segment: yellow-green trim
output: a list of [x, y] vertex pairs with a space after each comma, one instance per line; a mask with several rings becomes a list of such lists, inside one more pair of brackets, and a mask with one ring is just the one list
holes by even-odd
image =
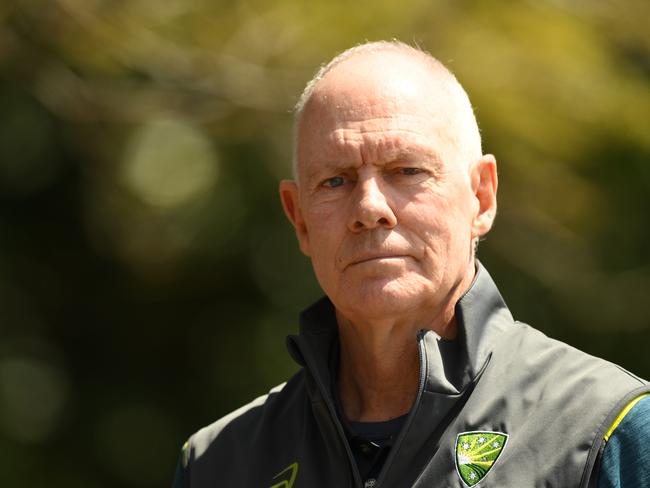
[[633, 399], [623, 408], [619, 414], [615, 419], [603, 437], [605, 441], [608, 441], [611, 436], [618, 426], [622, 421], [625, 417], [640, 400], [646, 397], [650, 396], [650, 393], [645, 393], [638, 396]]
[[189, 462], [189, 441], [186, 441], [183, 446], [182, 449], [182, 455], [181, 453], [182, 461], [182, 466], [187, 469]]

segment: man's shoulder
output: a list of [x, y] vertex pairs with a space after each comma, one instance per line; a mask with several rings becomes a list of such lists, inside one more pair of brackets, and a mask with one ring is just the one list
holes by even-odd
[[300, 418], [308, 408], [308, 401], [305, 389], [304, 373], [302, 369], [288, 381], [270, 390], [268, 394], [263, 395], [199, 430], [190, 437], [183, 447], [177, 473], [177, 480], [174, 486], [186, 488], [192, 479], [192, 486], [252, 486], [259, 481], [256, 476], [272, 478], [277, 468], [274, 456], [281, 456], [287, 448], [286, 438], [295, 438], [295, 431], [301, 425]]
[[244, 432], [248, 430], [253, 430], [255, 426], [264, 416], [264, 411], [272, 408], [276, 401], [277, 395], [281, 393], [288, 383], [285, 382], [273, 388], [266, 394], [260, 396], [209, 424], [201, 428], [191, 436], [190, 441], [191, 447], [195, 456], [200, 456], [216, 440], [223, 435], [231, 435], [230, 431]]
[[[600, 382], [617, 381], [623, 388], [632, 389], [647, 384], [647, 382], [620, 366], [603, 358], [597, 357], [560, 340], [549, 337], [537, 329], [525, 323], [516, 321], [507, 345], [507, 349], [519, 351], [513, 356], [519, 360], [523, 354], [528, 366], [527, 370], [530, 374], [547, 376], [554, 381], [563, 379], [578, 381], [585, 387], [589, 382]], [[595, 393], [608, 393], [608, 388], [591, 391]]]
[[293, 417], [301, 406], [306, 397], [304, 393], [304, 377], [301, 370], [289, 380], [273, 388], [266, 394], [260, 396], [195, 432], [189, 439], [185, 449], [188, 462], [198, 459], [210, 451], [242, 449], [259, 442], [271, 429], [280, 428], [286, 428], [282, 419]]

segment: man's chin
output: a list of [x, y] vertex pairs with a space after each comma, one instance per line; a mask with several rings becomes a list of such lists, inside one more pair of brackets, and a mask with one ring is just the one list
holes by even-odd
[[331, 297], [336, 307], [342, 310], [354, 311], [354, 315], [364, 315], [369, 317], [390, 315], [398, 313], [403, 310], [411, 309], [424, 298], [417, 290], [416, 286], [397, 280], [384, 279], [367, 281], [360, 285], [347, 287], [341, 290], [337, 297]]

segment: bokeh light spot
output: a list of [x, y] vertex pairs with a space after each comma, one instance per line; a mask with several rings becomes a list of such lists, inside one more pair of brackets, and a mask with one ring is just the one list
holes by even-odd
[[169, 208], [184, 204], [206, 193], [215, 183], [218, 172], [216, 152], [203, 132], [191, 124], [179, 119], [165, 119], [151, 121], [136, 131], [127, 149], [122, 168], [122, 178], [125, 185], [146, 204], [156, 207]]
[[0, 361], [0, 419], [3, 428], [7, 435], [19, 441], [26, 443], [38, 443], [46, 440], [54, 431], [59, 424], [66, 402], [68, 390], [68, 382], [62, 371], [47, 363], [37, 359], [25, 357], [13, 357]]

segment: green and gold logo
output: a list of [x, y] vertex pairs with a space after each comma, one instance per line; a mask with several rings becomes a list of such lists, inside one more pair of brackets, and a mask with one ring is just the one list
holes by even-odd
[[457, 437], [455, 449], [455, 461], [458, 474], [467, 487], [471, 487], [477, 485], [486, 475], [494, 465], [502, 452], [507, 442], [508, 435], [500, 432], [481, 431], [459, 433]]

